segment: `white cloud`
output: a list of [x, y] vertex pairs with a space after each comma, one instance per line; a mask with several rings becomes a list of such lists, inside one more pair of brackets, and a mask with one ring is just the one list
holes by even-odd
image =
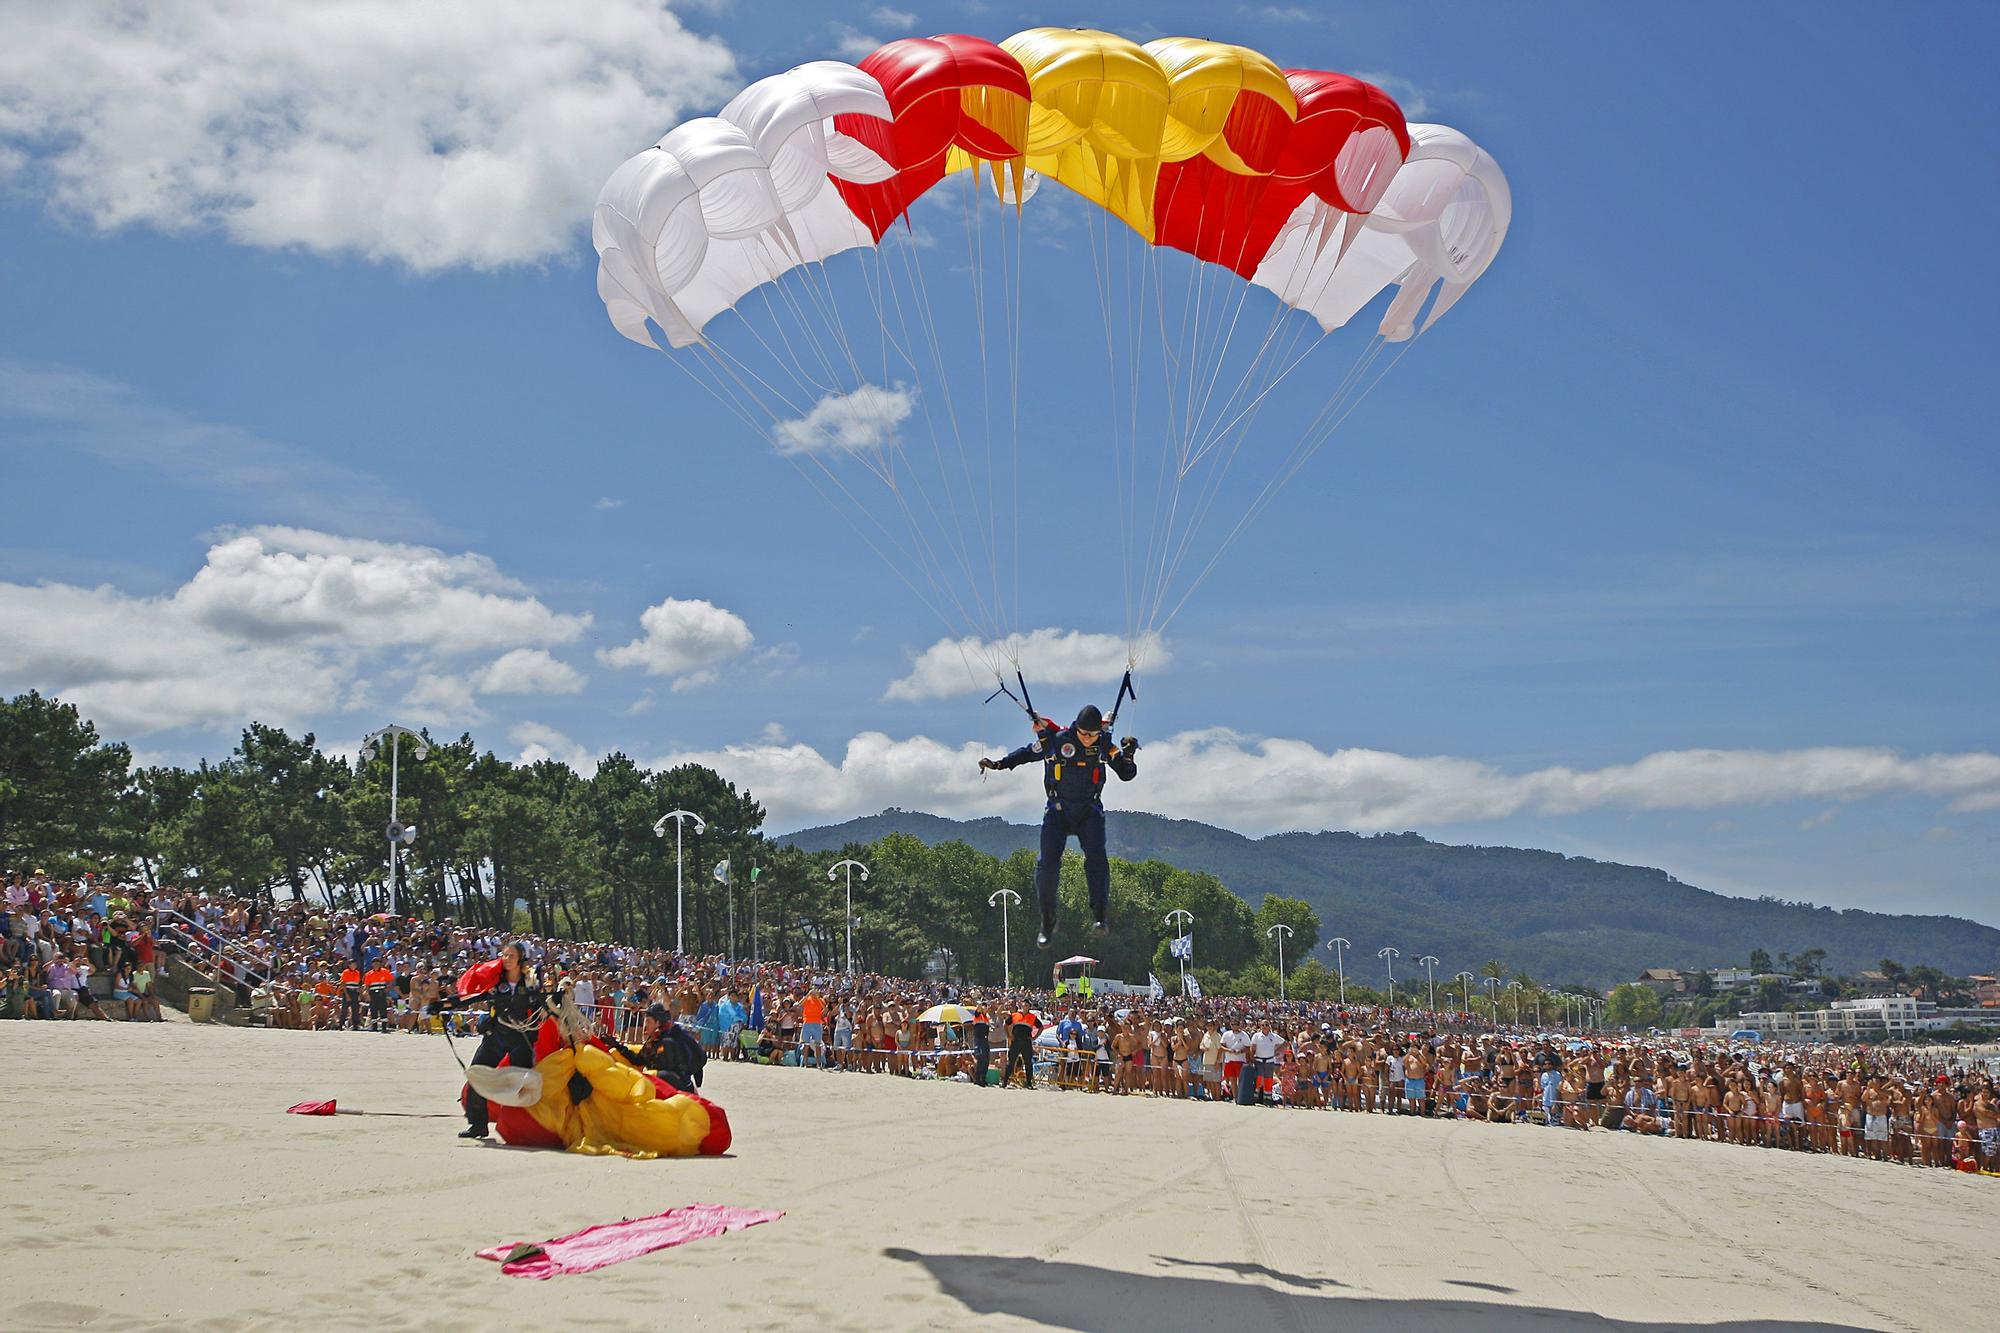
[[62, 695], [114, 737], [198, 723], [242, 724], [254, 718], [285, 725], [339, 705], [352, 669], [352, 653], [301, 644], [247, 640], [203, 622], [171, 597], [131, 597], [111, 587], [84, 588], [66, 584], [0, 584], [0, 694], [30, 687]]
[[527, 721], [511, 727], [508, 732], [509, 740], [518, 747], [516, 762], [526, 766], [552, 759], [564, 764], [581, 775], [588, 776], [595, 771], [595, 762], [588, 750], [557, 729], [542, 723]]
[[[1791, 751], [1682, 751], [1657, 753], [1632, 764], [1582, 772], [1556, 767], [1513, 775], [1474, 760], [1444, 756], [1413, 757], [1371, 750], [1324, 751], [1298, 740], [1250, 738], [1219, 729], [1176, 735], [1147, 745], [1140, 754], [1140, 777], [1129, 789], [1113, 782], [1113, 804], [1174, 817], [1198, 819], [1254, 834], [1297, 829], [1397, 830], [1494, 820], [1525, 813], [1554, 817], [1594, 809], [1715, 809], [1808, 800], [1841, 802], [1910, 795], [1973, 801], [2000, 798], [2000, 755], [1980, 752], [1907, 758], [1882, 750], [1832, 747]], [[899, 806], [959, 817], [993, 815], [1032, 818], [1042, 805], [1038, 775], [1018, 771], [981, 780], [975, 762], [998, 749], [868, 732], [854, 737], [837, 763], [804, 744], [763, 743], [669, 756], [656, 764], [704, 763], [751, 791], [770, 810], [775, 827], [795, 827]]]
[[1300, 24], [1326, 20], [1327, 15], [1317, 14], [1301, 6], [1262, 5], [1250, 8], [1250, 12], [1256, 17], [1268, 22], [1291, 24]]
[[133, 596], [110, 586], [0, 584], [0, 688], [37, 688], [63, 696], [113, 733], [139, 734], [191, 725], [240, 725], [256, 718], [282, 725], [361, 704], [367, 689], [366, 666], [413, 674], [410, 705], [439, 720], [476, 718], [470, 683], [438, 665], [437, 658], [470, 651], [566, 641], [579, 635], [590, 619], [551, 611], [482, 555], [346, 539], [300, 529], [262, 528], [218, 539], [191, 580], [163, 596]]
[[530, 0], [326, 0], [287, 6], [256, 0], [187, 0], [141, 5], [108, 0], [72, 0], [63, 4], [9, 4], [0, 56], [0, 172], [41, 195], [55, 212], [107, 229], [139, 224], [171, 231], [216, 228], [242, 244], [361, 255], [425, 270], [461, 265], [489, 268], [561, 255], [570, 245], [598, 188], [616, 163], [695, 109], [720, 102], [734, 81], [731, 55], [719, 41], [690, 33], [660, 0], [596, 0], [585, 6]]
[[669, 598], [641, 613], [642, 636], [623, 646], [598, 652], [598, 659], [607, 666], [623, 669], [640, 669], [653, 676], [680, 676], [698, 685], [713, 679], [712, 669], [749, 651], [755, 638], [742, 618], [705, 600]]
[[671, 693], [682, 693], [706, 687], [715, 683], [720, 677], [714, 669], [701, 669], [674, 679], [670, 686]]
[[553, 612], [516, 580], [503, 576], [491, 558], [475, 553], [448, 554], [434, 548], [351, 539], [303, 529], [260, 527], [227, 537], [209, 550], [205, 565], [173, 598], [196, 619], [250, 639], [337, 639], [360, 647], [417, 646], [447, 653], [572, 641], [590, 624], [590, 616]]
[[9, 423], [4, 433], [21, 449], [63, 449], [113, 465], [158, 475], [191, 487], [226, 494], [257, 506], [261, 517], [313, 522], [347, 531], [431, 535], [438, 525], [423, 511], [377, 479], [331, 464], [295, 446], [267, 440], [237, 426], [200, 420], [141, 398], [125, 385], [71, 367], [0, 361], [0, 419]]
[[1354, 77], [1380, 87], [1392, 97], [1409, 120], [1423, 120], [1433, 109], [1429, 101], [1429, 91], [1410, 80], [1394, 73], [1382, 71], [1355, 72]]
[[576, 694], [584, 688], [584, 676], [573, 667], [555, 658], [544, 649], [519, 648], [508, 652], [472, 676], [470, 684], [480, 692], [491, 694]]
[[877, 449], [897, 443], [900, 424], [911, 416], [915, 401], [915, 392], [864, 384], [849, 393], [825, 395], [804, 417], [780, 421], [773, 426], [773, 440], [781, 454], [789, 455], [837, 450], [852, 452]]
[[885, 27], [906, 30], [913, 28], [917, 22], [917, 17], [914, 13], [885, 6], [877, 6], [870, 11], [870, 18], [875, 22]]
[[849, 61], [857, 61], [869, 55], [885, 43], [882, 38], [863, 32], [848, 24], [836, 22], [829, 26], [834, 39], [834, 50], [836, 54]]
[[623, 507], [627, 501], [621, 498], [601, 497], [592, 504], [594, 509], [600, 511], [610, 511]]
[[[1129, 640], [1115, 635], [1043, 627], [1005, 643], [969, 638], [939, 640], [914, 657], [910, 673], [887, 686], [885, 698], [914, 701], [987, 693], [992, 691], [994, 665], [1018, 660], [1030, 681], [1060, 686], [1090, 684], [1108, 691], [1100, 706], [1110, 707], [1111, 695], [1133, 655], [1128, 650]], [[1148, 634], [1137, 643], [1137, 657], [1150, 669], [1166, 668], [1173, 657], [1158, 635]]]
[[426, 672], [420, 674], [401, 702], [401, 709], [411, 721], [424, 726], [461, 725], [483, 720], [486, 715], [475, 700], [473, 683], [464, 676], [446, 673]]

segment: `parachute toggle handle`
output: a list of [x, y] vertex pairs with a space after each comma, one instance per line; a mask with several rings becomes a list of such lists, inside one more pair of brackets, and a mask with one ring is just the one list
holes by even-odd
[[1138, 697], [1133, 682], [1132, 673], [1129, 668], [1125, 671], [1112, 709], [1105, 719], [1105, 727], [1108, 732], [1114, 727], [1124, 701], [1129, 698], [1136, 702]]

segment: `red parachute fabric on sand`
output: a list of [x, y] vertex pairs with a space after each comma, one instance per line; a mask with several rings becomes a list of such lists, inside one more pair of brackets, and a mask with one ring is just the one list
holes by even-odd
[[287, 1108], [287, 1113], [312, 1116], [332, 1116], [337, 1114], [337, 1105], [335, 1100], [330, 1099], [322, 1101], [310, 1101], [299, 1103]]
[[858, 140], [898, 170], [889, 180], [872, 184], [832, 181], [849, 207], [878, 240], [916, 199], [944, 178], [948, 150], [955, 147], [986, 161], [1003, 161], [1018, 156], [1024, 143], [1031, 86], [1017, 59], [993, 42], [960, 33], [892, 41], [861, 60], [857, 66], [881, 84], [894, 116], [889, 123], [868, 115], [846, 114], [834, 117], [834, 129]]
[[456, 984], [456, 991], [459, 998], [463, 999], [486, 993], [498, 985], [503, 976], [503, 961], [498, 958], [470, 966], [459, 978]]
[[1388, 130], [1398, 148], [1392, 166], [1407, 157], [1411, 144], [1403, 112], [1381, 89], [1347, 75], [1316, 70], [1286, 70], [1286, 79], [1298, 103], [1297, 120], [1288, 120], [1270, 99], [1248, 95], [1239, 98], [1224, 127], [1224, 137], [1249, 166], [1269, 166], [1269, 176], [1242, 176], [1203, 156], [1161, 167], [1154, 241], [1224, 266], [1246, 279], [1254, 274], [1299, 203], [1313, 194], [1343, 212], [1370, 212], [1394, 172], [1380, 170], [1350, 194], [1341, 181], [1342, 153], [1356, 137], [1372, 129]]

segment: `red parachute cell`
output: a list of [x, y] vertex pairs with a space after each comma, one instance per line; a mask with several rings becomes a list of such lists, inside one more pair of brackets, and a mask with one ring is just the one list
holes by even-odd
[[877, 184], [832, 181], [849, 207], [878, 240], [919, 196], [943, 179], [951, 148], [989, 162], [1017, 158], [1025, 141], [1030, 92], [1028, 77], [1017, 59], [993, 42], [960, 33], [892, 41], [858, 62], [883, 88], [893, 113], [891, 122], [858, 113], [835, 116], [834, 129], [859, 141], [897, 169], [893, 177]]
[[497, 958], [471, 966], [460, 976], [456, 985], [457, 994], [462, 999], [486, 993], [498, 985], [503, 975], [503, 961]]
[[1400, 107], [1379, 88], [1347, 75], [1316, 70], [1286, 70], [1286, 79], [1298, 102], [1297, 120], [1287, 120], [1269, 99], [1247, 95], [1238, 99], [1223, 132], [1232, 149], [1253, 167], [1269, 164], [1270, 176], [1239, 176], [1204, 156], [1162, 166], [1157, 194], [1155, 241], [1227, 267], [1244, 277], [1253, 275], [1301, 201], [1312, 195], [1344, 213], [1370, 212], [1410, 150], [1410, 136]]

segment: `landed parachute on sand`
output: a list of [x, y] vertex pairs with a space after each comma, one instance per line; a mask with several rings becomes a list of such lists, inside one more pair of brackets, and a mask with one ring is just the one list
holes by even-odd
[[[726, 1153], [732, 1142], [730, 1127], [722, 1108], [695, 1093], [685, 1092], [635, 1066], [594, 1039], [573, 1049], [563, 1040], [560, 1026], [553, 1019], [543, 1022], [535, 1047], [539, 1095], [528, 1105], [490, 1104], [490, 1114], [501, 1139], [512, 1146], [557, 1148], [594, 1155], [618, 1155], [641, 1159]], [[534, 1080], [522, 1080], [523, 1090], [534, 1090]], [[514, 1073], [504, 1063], [496, 1073]]]

